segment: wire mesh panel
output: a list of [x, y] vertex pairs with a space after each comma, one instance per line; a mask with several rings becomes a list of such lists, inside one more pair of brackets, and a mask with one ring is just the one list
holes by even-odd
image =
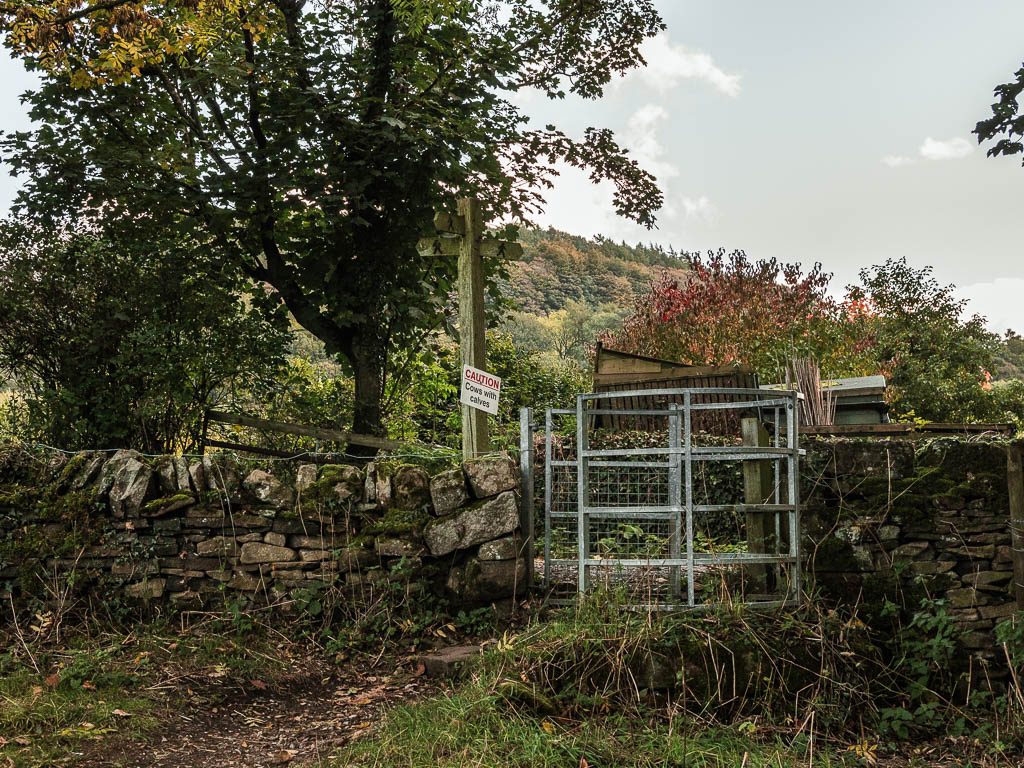
[[[664, 408], [652, 407], [650, 396], [638, 408], [616, 407], [638, 401], [617, 392], [579, 395], [575, 409], [550, 409], [546, 412], [542, 456], [544, 463], [544, 580], [553, 600], [568, 599], [597, 585], [618, 590], [635, 603], [654, 609], [694, 608], [728, 599], [767, 606], [792, 602], [799, 597], [799, 511], [797, 495], [798, 425], [796, 391], [678, 389], [643, 393], [663, 396]], [[726, 410], [740, 429], [733, 435], [694, 433], [695, 412]], [[602, 418], [621, 411], [622, 416], [642, 415], [653, 428], [642, 435], [625, 435], [598, 425], [630, 420]], [[751, 439], [750, 427], [765, 434]], [[764, 433], [763, 422], [771, 424], [771, 433]]]

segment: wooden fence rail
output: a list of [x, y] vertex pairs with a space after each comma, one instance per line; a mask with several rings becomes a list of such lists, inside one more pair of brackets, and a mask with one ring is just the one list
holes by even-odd
[[[232, 414], [214, 410], [209, 410], [206, 415], [207, 421], [248, 427], [308, 437], [330, 442], [349, 443], [391, 451], [427, 448], [424, 444], [411, 443], [345, 431], [293, 424], [269, 420], [241, 414]], [[284, 455], [286, 452], [207, 439], [203, 442], [207, 445], [270, 455]]]

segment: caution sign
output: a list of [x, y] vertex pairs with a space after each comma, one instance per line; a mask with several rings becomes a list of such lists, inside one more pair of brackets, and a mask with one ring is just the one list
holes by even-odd
[[493, 415], [497, 415], [500, 395], [501, 379], [498, 377], [465, 364], [462, 375], [461, 402], [465, 404]]

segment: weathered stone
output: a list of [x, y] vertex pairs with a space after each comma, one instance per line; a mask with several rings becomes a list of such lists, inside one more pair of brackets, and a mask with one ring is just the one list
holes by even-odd
[[365, 476], [363, 492], [363, 503], [376, 507], [377, 495], [377, 489], [376, 485], [377, 479], [376, 462], [369, 462], [365, 469]]
[[978, 596], [976, 590], [972, 588], [962, 588], [958, 589], [952, 589], [947, 592], [946, 596], [952, 608], [965, 608], [978, 605]]
[[395, 538], [388, 538], [384, 539], [378, 538], [375, 543], [375, 549], [378, 556], [383, 557], [413, 557], [423, 553], [424, 549], [422, 545], [406, 540]]
[[219, 528], [224, 526], [227, 519], [223, 510], [203, 508], [193, 508], [188, 511], [185, 520], [185, 526], [189, 528]]
[[909, 560], [922, 560], [934, 558], [934, 553], [930, 551], [930, 544], [926, 541], [912, 541], [899, 546], [894, 549], [891, 554], [894, 559]]
[[333, 543], [330, 539], [319, 536], [296, 535], [291, 537], [289, 542], [290, 546], [297, 548], [322, 549], [332, 549]]
[[305, 464], [298, 467], [296, 477], [296, 490], [300, 495], [317, 480], [317, 466], [313, 464]]
[[518, 484], [518, 475], [516, 466], [508, 455], [504, 453], [498, 456], [473, 459], [463, 463], [463, 469], [473, 496], [478, 499], [490, 497], [517, 488]]
[[143, 456], [135, 450], [118, 450], [102, 465], [94, 492], [97, 499], [106, 499], [109, 493], [121, 471], [129, 461], [142, 462]]
[[305, 562], [317, 562], [329, 559], [331, 555], [330, 551], [319, 549], [303, 549], [299, 551], [300, 559]]
[[225, 524], [234, 528], [245, 528], [252, 529], [269, 530], [274, 520], [257, 515], [239, 514], [230, 515]]
[[198, 555], [207, 555], [228, 557], [236, 555], [238, 545], [233, 537], [217, 536], [197, 543], [196, 550]]
[[110, 565], [110, 574], [117, 576], [121, 576], [131, 578], [158, 574], [160, 570], [158, 561], [154, 559], [146, 559], [148, 560], [115, 562]]
[[464, 676], [468, 670], [469, 665], [476, 659], [480, 657], [482, 650], [480, 646], [467, 646], [452, 646], [418, 657], [416, 661], [416, 666], [422, 669], [422, 673], [431, 678], [454, 680]]
[[1017, 608], [1015, 600], [998, 604], [978, 607], [979, 616], [983, 619], [999, 619], [1008, 618], [1017, 612]]
[[269, 532], [264, 535], [263, 540], [266, 543], [282, 547], [286, 545], [286, 535], [278, 533]]
[[174, 457], [167, 455], [162, 456], [155, 460], [154, 467], [159, 483], [161, 492], [167, 495], [172, 495], [178, 490], [176, 473], [174, 465]]
[[245, 591], [253, 591], [258, 588], [262, 580], [260, 577], [241, 571], [234, 571], [226, 585], [230, 588]]
[[161, 517], [171, 513], [194, 505], [196, 501], [194, 497], [186, 494], [181, 493], [177, 495], [155, 500], [145, 505], [142, 510], [142, 514], [146, 517]]
[[334, 555], [332, 562], [336, 563], [339, 570], [346, 571], [358, 570], [373, 565], [377, 563], [377, 558], [375, 554], [368, 550], [356, 547], [348, 547], [337, 551]]
[[392, 497], [392, 483], [390, 474], [383, 472], [378, 468], [376, 472], [376, 480], [375, 487], [376, 503], [379, 507], [386, 508], [391, 507]]
[[156, 578], [125, 586], [125, 593], [126, 597], [134, 599], [157, 599], [163, 596], [166, 580], [162, 578]]
[[880, 541], [887, 542], [898, 540], [900, 533], [900, 527], [893, 525], [883, 525], [878, 528], [878, 536]]
[[461, 468], [456, 468], [439, 474], [430, 479], [430, 492], [435, 514], [443, 515], [453, 511], [467, 502], [470, 497], [466, 484], [465, 476]]
[[509, 597], [515, 594], [525, 594], [527, 588], [525, 563], [522, 559], [508, 560], [481, 561], [477, 559], [470, 559], [465, 566], [465, 586], [460, 597], [472, 602], [484, 602]]
[[236, 535], [235, 540], [240, 544], [252, 541], [263, 541], [263, 534], [259, 532], [252, 532], [239, 535]]
[[103, 466], [106, 460], [106, 456], [101, 452], [95, 452], [88, 457], [79, 471], [71, 481], [70, 488], [73, 491], [81, 491], [93, 485], [99, 477]]
[[189, 466], [188, 471], [191, 485], [198, 494], [202, 494], [208, 490], [207, 483], [206, 472], [203, 461], [196, 461]]
[[243, 483], [244, 488], [259, 502], [277, 509], [287, 509], [292, 507], [294, 503], [294, 496], [291, 490], [275, 477], [263, 470], [253, 470], [245, 479]]
[[152, 521], [153, 530], [158, 531], [171, 533], [180, 531], [182, 526], [182, 520], [179, 518], [165, 518]]
[[181, 492], [188, 493], [193, 490], [191, 484], [188, 461], [183, 457], [174, 457], [173, 464], [175, 471], [177, 490]]
[[156, 485], [153, 471], [145, 462], [130, 457], [121, 467], [109, 492], [109, 498], [111, 510], [115, 517], [133, 517], [137, 515], [146, 497]]
[[257, 542], [249, 542], [241, 546], [240, 562], [248, 564], [273, 563], [293, 561], [297, 558], [296, 552], [290, 548]]
[[350, 503], [358, 503], [362, 501], [364, 480], [362, 472], [355, 466], [335, 464], [333, 465], [326, 465], [321, 469], [317, 487], [324, 487], [326, 491], [322, 491], [327, 498]]
[[393, 506], [399, 509], [415, 511], [422, 509], [430, 504], [431, 496], [429, 475], [421, 468], [410, 465], [402, 465], [396, 469], [392, 477], [393, 497]]
[[424, 537], [431, 553], [435, 556], [446, 555], [458, 549], [465, 549], [506, 535], [516, 530], [519, 525], [519, 511], [514, 492], [506, 491], [492, 500], [467, 508], [450, 517], [440, 519], [427, 527]]
[[997, 544], [1007, 539], [1006, 534], [999, 532], [986, 532], [984, 533], [974, 533], [966, 536], [968, 544]]
[[161, 571], [168, 569], [180, 569], [184, 571], [205, 571], [219, 569], [223, 562], [218, 558], [206, 556], [201, 557], [193, 556], [182, 553], [182, 556], [161, 558], [159, 560]]
[[1012, 577], [1012, 573], [1005, 571], [980, 571], [964, 575], [962, 579], [965, 585], [974, 587], [981, 590], [999, 592], [1006, 591], [1006, 586]]
[[996, 564], [1011, 564], [1013, 559], [1012, 548], [1008, 545], [1001, 545], [996, 548], [993, 562]]
[[950, 572], [956, 565], [956, 561], [940, 560], [926, 561], [912, 562], [910, 565], [910, 572], [916, 575], [933, 575]]
[[521, 555], [522, 542], [519, 536], [510, 536], [481, 544], [477, 556], [480, 561], [496, 560], [512, 560]]
[[236, 459], [232, 456], [225, 454], [219, 454], [214, 457], [203, 457], [203, 464], [208, 490], [215, 493], [233, 503], [240, 503], [242, 486], [240, 468]]
[[955, 551], [956, 556], [967, 557], [973, 559], [993, 559], [995, 552], [995, 547], [992, 543], [987, 545], [969, 546], [960, 546]]
[[991, 648], [995, 643], [995, 639], [990, 632], [967, 632], [961, 636], [960, 641], [964, 648], [973, 650], [978, 649]]

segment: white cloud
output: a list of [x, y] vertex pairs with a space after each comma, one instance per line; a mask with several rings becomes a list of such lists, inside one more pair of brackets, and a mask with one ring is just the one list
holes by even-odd
[[882, 163], [891, 168], [897, 168], [916, 163], [916, 161], [913, 157], [889, 155], [882, 158]]
[[740, 93], [740, 75], [728, 74], [716, 65], [711, 55], [698, 51], [691, 51], [681, 45], [671, 43], [664, 32], [645, 41], [639, 49], [648, 66], [630, 71], [619, 83], [638, 80], [660, 92], [671, 90], [685, 79], [702, 80], [728, 96], [735, 97]]
[[665, 160], [665, 149], [658, 137], [658, 130], [669, 116], [665, 108], [656, 104], [646, 104], [633, 113], [620, 135], [621, 144], [626, 147], [641, 166], [655, 175], [664, 189], [664, 181], [679, 175], [678, 168]]
[[718, 217], [718, 211], [717, 207], [713, 205], [707, 196], [702, 195], [694, 198], [684, 196], [682, 199], [683, 208], [685, 215], [688, 220], [697, 220], [707, 224], [713, 224]]
[[974, 148], [971, 142], [961, 137], [955, 137], [944, 141], [934, 139], [929, 136], [924, 141], [919, 150], [920, 155], [926, 159], [933, 160], [961, 159], [971, 154]]

